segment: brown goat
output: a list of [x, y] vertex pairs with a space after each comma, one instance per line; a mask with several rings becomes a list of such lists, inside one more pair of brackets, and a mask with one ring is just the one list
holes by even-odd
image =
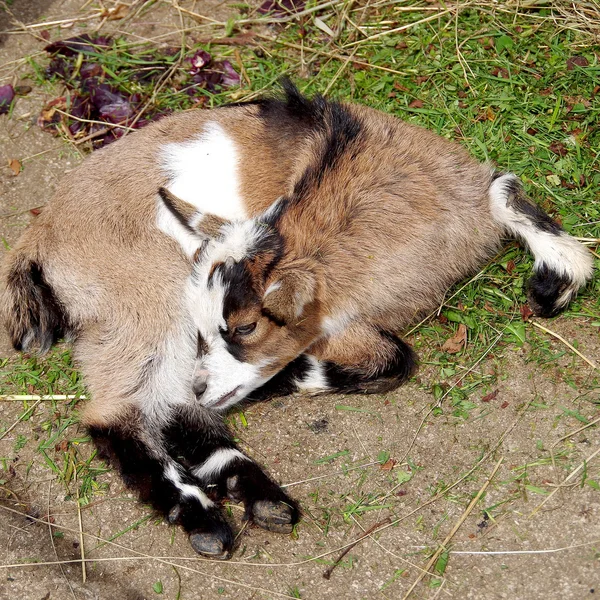
[[535, 256], [535, 273], [529, 284], [530, 303], [537, 314], [550, 317], [563, 308], [592, 274], [592, 255], [524, 195], [519, 179], [476, 161], [457, 145], [438, 136], [368, 108], [303, 98], [290, 88], [288, 102], [301, 117], [306, 136], [299, 152], [301, 169], [297, 169], [287, 192], [262, 214], [254, 218], [223, 223], [215, 236], [213, 221], [166, 190], [160, 191], [164, 204], [202, 243], [187, 289], [188, 305], [203, 342], [193, 386], [204, 406], [224, 410], [266, 382], [304, 352], [312, 367], [302, 386], [314, 389], [354, 391], [383, 391], [395, 388], [412, 372], [415, 362], [411, 349], [397, 336], [407, 325], [437, 307], [451, 284], [475, 271], [498, 250], [503, 235], [510, 234], [526, 242]]
[[[525, 239], [537, 258], [531, 296], [539, 313], [552, 313], [563, 307], [590, 275], [591, 262], [584, 249], [524, 197], [517, 179], [471, 160], [461, 148], [428, 132], [369, 109], [305, 99], [289, 86], [286, 99], [175, 115], [150, 126], [97, 153], [64, 179], [60, 191], [23, 235], [4, 265], [1, 310], [16, 349], [47, 348], [63, 335], [71, 340], [92, 397], [82, 417], [102, 453], [117, 464], [125, 481], [171, 520], [184, 526], [197, 552], [226, 558], [233, 544], [232, 534], [213, 500], [224, 497], [245, 502], [247, 517], [269, 530], [289, 531], [298, 518], [298, 507], [253, 461], [237, 449], [214, 406], [225, 408], [249, 393], [260, 398], [297, 390], [379, 391], [395, 387], [412, 372], [415, 362], [412, 350], [396, 336], [404, 326], [432, 307], [451, 284], [478, 268], [495, 251], [504, 232]], [[241, 381], [231, 386], [231, 374]]]

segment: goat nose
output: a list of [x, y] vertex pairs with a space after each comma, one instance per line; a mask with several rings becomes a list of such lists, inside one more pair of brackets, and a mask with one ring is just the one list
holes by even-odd
[[201, 378], [196, 378], [193, 382], [192, 389], [197, 399], [203, 395], [207, 388], [207, 381]]

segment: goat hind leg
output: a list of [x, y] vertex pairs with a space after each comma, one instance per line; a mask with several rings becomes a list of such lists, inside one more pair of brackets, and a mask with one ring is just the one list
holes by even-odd
[[245, 509], [245, 517], [265, 529], [280, 533], [290, 533], [299, 519], [298, 505], [265, 472], [257, 463], [240, 451], [233, 441], [219, 414], [199, 407], [188, 408], [179, 411], [165, 432], [165, 438], [169, 445], [170, 453], [180, 459], [204, 489], [217, 499], [227, 498], [235, 502], [243, 502]]
[[126, 485], [137, 492], [141, 500], [150, 504], [171, 523], [181, 525], [188, 534], [192, 547], [199, 553], [211, 558], [228, 559], [234, 541], [231, 529], [222, 516], [218, 507], [198, 485], [187, 469], [171, 457], [163, 443], [160, 431], [152, 431], [145, 427], [140, 416], [130, 414], [124, 426], [122, 421], [111, 426], [89, 424], [88, 428], [101, 456], [118, 468]]
[[306, 351], [314, 362], [314, 369], [299, 385], [309, 390], [317, 378], [323, 380], [321, 387], [328, 391], [343, 393], [384, 393], [395, 389], [407, 380], [417, 368], [417, 358], [411, 347], [393, 333], [369, 326], [355, 324], [338, 334], [316, 343]]

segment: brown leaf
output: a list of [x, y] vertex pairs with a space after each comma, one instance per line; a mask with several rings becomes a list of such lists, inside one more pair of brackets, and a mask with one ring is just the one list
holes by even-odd
[[395, 49], [406, 49], [408, 46], [407, 42], [404, 40], [402, 40], [396, 44]]
[[384, 463], [380, 465], [380, 469], [384, 471], [391, 471], [397, 462], [395, 460], [390, 458]]
[[575, 69], [576, 66], [582, 67], [586, 67], [589, 65], [589, 61], [583, 56], [574, 56], [567, 59], [567, 70], [571, 71]]
[[467, 327], [463, 324], [459, 324], [458, 329], [455, 335], [445, 341], [441, 348], [443, 352], [444, 351], [450, 354], [455, 354], [461, 351], [466, 347], [467, 341]]
[[509, 402], [508, 401], [504, 401], [501, 405], [500, 407], [503, 409], [509, 406]]
[[34, 216], [38, 216], [41, 212], [41, 208], [37, 208], [31, 208], [29, 212]]
[[497, 397], [499, 390], [497, 389], [492, 392], [488, 394], [481, 398], [481, 401], [485, 403], [489, 402]]
[[550, 151], [557, 155], [562, 157], [566, 155], [568, 151], [564, 143], [556, 141], [550, 143], [549, 148]]
[[17, 176], [21, 173], [22, 165], [20, 161], [16, 159], [10, 159], [9, 158], [8, 163], [9, 168], [13, 171], [14, 175]]
[[107, 9], [103, 9], [100, 17], [105, 18], [108, 20], [118, 20], [124, 18], [128, 14], [130, 7], [125, 4], [118, 3], [115, 7]]
[[513, 272], [516, 267], [514, 260], [512, 260], [512, 259], [508, 261], [506, 267], [506, 271], [510, 274]]
[[410, 108], [422, 108], [424, 103], [423, 102], [423, 101], [419, 99], [415, 99], [407, 106]]
[[409, 88], [408, 88], [397, 81], [396, 80], [393, 84], [393, 87], [397, 90], [399, 90], [405, 92], [410, 92]]
[[520, 307], [520, 311], [521, 315], [523, 321], [527, 321], [533, 314], [533, 312], [530, 307], [526, 304], [525, 304]]

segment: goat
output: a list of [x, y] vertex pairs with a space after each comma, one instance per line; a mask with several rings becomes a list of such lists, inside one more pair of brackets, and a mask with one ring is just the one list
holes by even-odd
[[172, 522], [183, 525], [196, 552], [216, 558], [227, 558], [234, 540], [215, 500], [226, 497], [244, 502], [246, 518], [271, 531], [290, 532], [299, 517], [298, 506], [262, 469], [236, 446], [219, 413], [244, 397], [265, 398], [298, 390], [375, 392], [394, 388], [415, 370], [414, 352], [396, 335], [408, 323], [426, 312], [452, 283], [477, 269], [496, 250], [505, 231], [528, 242], [537, 259], [529, 296], [538, 314], [555, 314], [590, 276], [591, 262], [585, 250], [525, 198], [517, 179], [475, 162], [455, 144], [368, 108], [306, 99], [288, 85], [285, 100], [269, 99], [207, 111], [191, 111], [168, 117], [94, 154], [62, 180], [60, 189], [12, 249], [4, 265], [1, 310], [15, 348], [25, 351], [37, 345], [43, 353], [62, 336], [71, 341], [92, 398], [81, 415], [101, 453], [118, 467], [125, 482]]
[[158, 191], [164, 205], [197, 239], [197, 253], [185, 296], [199, 334], [200, 347], [193, 385], [198, 399], [207, 408], [225, 411], [286, 368], [304, 368], [308, 373], [301, 387], [316, 391], [381, 392], [396, 388], [413, 372], [417, 361], [411, 348], [397, 334], [439, 305], [450, 285], [478, 270], [499, 248], [502, 236], [509, 234], [527, 243], [535, 258], [534, 273], [528, 284], [530, 304], [536, 314], [549, 317], [561, 311], [592, 274], [592, 255], [526, 196], [519, 178], [476, 161], [453, 142], [366, 107], [303, 98], [293, 88], [288, 90], [288, 108], [296, 114], [302, 140], [296, 172], [286, 193], [255, 218], [219, 222], [180, 199], [172, 188]]

